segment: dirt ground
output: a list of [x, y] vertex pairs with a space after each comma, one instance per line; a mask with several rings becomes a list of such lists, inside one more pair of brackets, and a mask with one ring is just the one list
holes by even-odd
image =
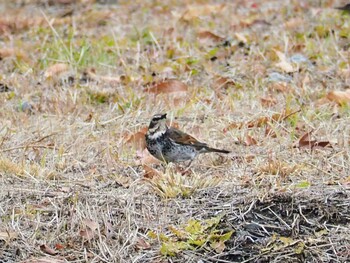
[[[347, 2], [333, 0], [277, 1], [207, 1], [18, 0], [0, 2], [0, 262], [198, 262], [350, 262], [350, 88], [350, 13], [334, 8], [344, 6]], [[228, 155], [212, 153], [198, 156], [187, 173], [181, 165], [165, 165], [151, 157], [145, 148], [144, 136], [152, 115], [161, 112], [168, 113], [169, 124], [189, 133], [211, 146], [231, 150]]]

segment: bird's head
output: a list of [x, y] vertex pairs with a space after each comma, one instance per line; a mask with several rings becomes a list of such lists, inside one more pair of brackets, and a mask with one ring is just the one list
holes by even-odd
[[157, 135], [159, 136], [165, 133], [167, 129], [166, 120], [167, 113], [164, 114], [157, 114], [153, 116], [148, 128], [148, 134], [151, 135]]

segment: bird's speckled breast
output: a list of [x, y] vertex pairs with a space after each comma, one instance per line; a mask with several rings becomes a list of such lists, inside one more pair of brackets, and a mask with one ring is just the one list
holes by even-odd
[[198, 153], [192, 146], [183, 145], [174, 143], [172, 140], [167, 137], [167, 133], [155, 139], [149, 139], [146, 135], [146, 143], [148, 151], [159, 160], [169, 162], [181, 162], [191, 160], [195, 158]]

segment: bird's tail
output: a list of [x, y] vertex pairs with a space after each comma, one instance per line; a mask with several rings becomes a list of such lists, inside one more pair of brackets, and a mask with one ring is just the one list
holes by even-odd
[[207, 149], [206, 147], [207, 152], [215, 152], [227, 154], [231, 152], [226, 150], [220, 149], [219, 149], [207, 147]]

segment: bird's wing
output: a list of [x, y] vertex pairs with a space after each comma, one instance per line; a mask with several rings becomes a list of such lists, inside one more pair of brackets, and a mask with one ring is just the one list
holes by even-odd
[[201, 148], [203, 147], [207, 147], [207, 144], [200, 142], [193, 137], [175, 128], [172, 127], [167, 130], [167, 131], [169, 138], [173, 140], [175, 142], [179, 144], [186, 145], [191, 145], [196, 146]]

